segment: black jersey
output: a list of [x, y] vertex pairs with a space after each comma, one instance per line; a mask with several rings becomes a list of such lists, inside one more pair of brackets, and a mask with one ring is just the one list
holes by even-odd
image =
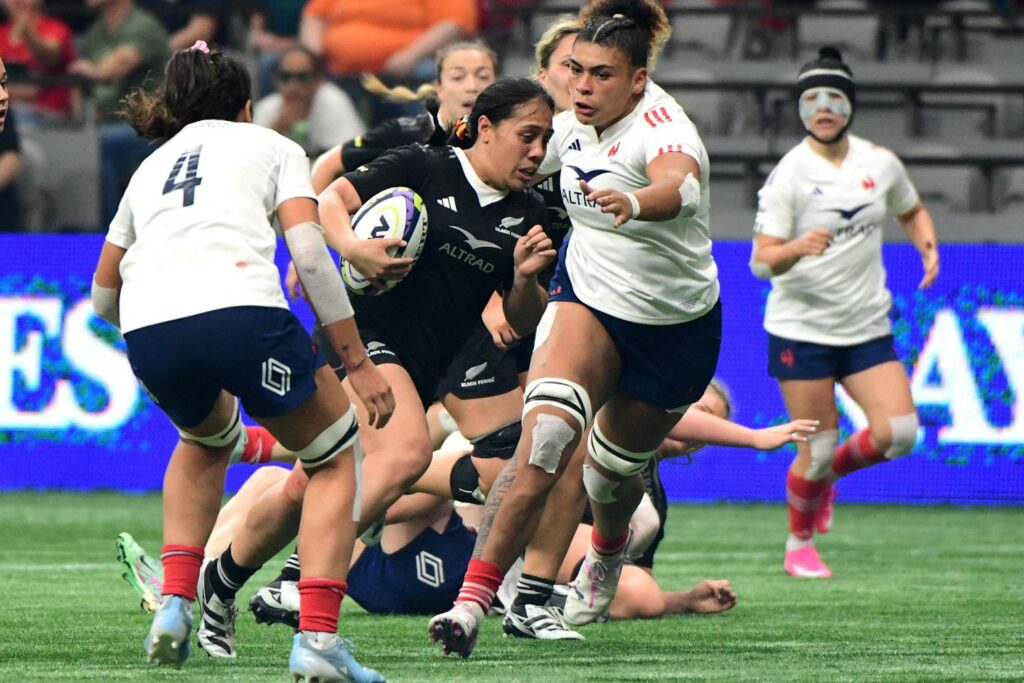
[[537, 223], [546, 228], [547, 216], [540, 196], [530, 189], [503, 195], [481, 183], [463, 153], [450, 147], [411, 145], [388, 151], [369, 164], [344, 175], [365, 200], [381, 191], [396, 186], [410, 187], [422, 197], [428, 214], [427, 240], [420, 257], [408, 276], [392, 290], [375, 297], [351, 297], [357, 324], [382, 334], [407, 365], [412, 364], [420, 374], [440, 379], [474, 329], [493, 291], [505, 292], [512, 283], [514, 272], [513, 252], [517, 240]]
[[341, 154], [343, 168], [350, 171], [368, 163], [390, 149], [416, 143], [438, 146], [447, 144], [448, 133], [432, 113], [425, 111], [414, 117], [401, 117], [384, 121], [367, 132], [342, 145]]

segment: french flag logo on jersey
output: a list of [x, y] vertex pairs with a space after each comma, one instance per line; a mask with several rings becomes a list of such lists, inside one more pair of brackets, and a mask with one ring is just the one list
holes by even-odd
[[609, 151], [608, 158], [611, 158], [615, 156], [619, 150], [620, 144], [619, 142], [616, 142]]
[[862, 186], [865, 191], [872, 191], [875, 187], [875, 182], [871, 176], [867, 176], [862, 182]]
[[673, 121], [665, 107], [658, 107], [660, 108], [652, 109], [644, 114], [644, 118], [651, 127], [656, 127], [661, 124]]

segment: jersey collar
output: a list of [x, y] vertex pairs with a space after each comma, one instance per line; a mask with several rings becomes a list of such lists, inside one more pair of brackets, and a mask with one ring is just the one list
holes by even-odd
[[508, 191], [503, 191], [497, 190], [489, 186], [480, 179], [462, 149], [454, 148], [454, 152], [462, 167], [464, 172], [465, 178], [476, 193], [481, 207], [484, 207], [502, 200], [508, 195]]

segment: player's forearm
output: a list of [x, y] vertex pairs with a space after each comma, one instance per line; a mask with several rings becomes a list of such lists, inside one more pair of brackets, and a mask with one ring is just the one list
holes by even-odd
[[679, 190], [684, 178], [676, 174], [672, 174], [657, 181], [647, 187], [633, 193], [640, 207], [640, 211], [635, 220], [648, 221], [665, 221], [673, 219], [679, 214], [682, 202]]
[[920, 205], [908, 216], [902, 217], [901, 224], [903, 229], [919, 253], [924, 256], [937, 250], [937, 239], [933, 220], [927, 209]]
[[[366, 359], [366, 351], [353, 318], [350, 317], [324, 326], [323, 329], [332, 347], [338, 355], [343, 367], [347, 369], [365, 362], [373, 362]], [[340, 296], [346, 296], [344, 289]]]
[[769, 268], [772, 276], [781, 275], [789, 271], [801, 258], [797, 239], [779, 244], [756, 244], [752, 261], [752, 265], [758, 263], [765, 265]]
[[320, 193], [339, 177], [344, 173], [343, 164], [341, 154], [341, 147], [339, 144], [318, 157], [314, 164], [311, 172], [312, 178], [312, 183], [314, 191]]
[[751, 429], [700, 410], [690, 409], [677, 423], [667, 436], [671, 439], [732, 447], [753, 447], [755, 432]]
[[318, 206], [320, 221], [325, 233], [325, 240], [330, 247], [340, 254], [345, 255], [347, 248], [356, 238], [351, 226], [350, 214], [358, 210], [359, 204], [353, 202], [351, 195], [358, 199], [354, 189], [347, 181], [340, 179], [332, 184], [318, 196]]
[[535, 330], [547, 304], [547, 294], [544, 288], [540, 286], [535, 276], [520, 276], [516, 274], [512, 287], [503, 298], [504, 311], [507, 322], [520, 337], [528, 335]]

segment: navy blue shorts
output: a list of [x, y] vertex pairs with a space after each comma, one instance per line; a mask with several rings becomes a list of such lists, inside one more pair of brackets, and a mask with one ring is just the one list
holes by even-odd
[[893, 346], [893, 335], [888, 335], [850, 346], [833, 346], [787, 339], [769, 334], [768, 351], [768, 374], [779, 380], [809, 380], [829, 378], [840, 379], [881, 364], [898, 359]]
[[290, 412], [315, 392], [314, 373], [325, 361], [296, 317], [287, 309], [254, 306], [227, 308], [141, 328], [125, 334], [129, 362], [136, 376], [150, 396], [179, 428], [193, 427], [207, 418], [220, 392], [225, 390], [239, 398], [247, 413], [255, 417], [276, 417]]
[[673, 410], [695, 402], [700, 399], [715, 373], [721, 346], [722, 313], [720, 300], [706, 315], [691, 321], [670, 325], [646, 325], [622, 320], [592, 308], [578, 299], [564, 265], [564, 245], [550, 287], [549, 301], [577, 303], [586, 306], [600, 322], [611, 337], [620, 357], [621, 369], [618, 388], [652, 405], [667, 410]]
[[379, 545], [366, 548], [350, 569], [347, 577], [348, 595], [367, 612], [379, 614], [411, 614], [434, 615], [450, 609], [458, 595], [473, 549], [476, 537], [462, 522], [461, 517], [453, 511], [444, 532], [440, 534], [429, 526], [403, 548], [392, 554], [385, 553]]

